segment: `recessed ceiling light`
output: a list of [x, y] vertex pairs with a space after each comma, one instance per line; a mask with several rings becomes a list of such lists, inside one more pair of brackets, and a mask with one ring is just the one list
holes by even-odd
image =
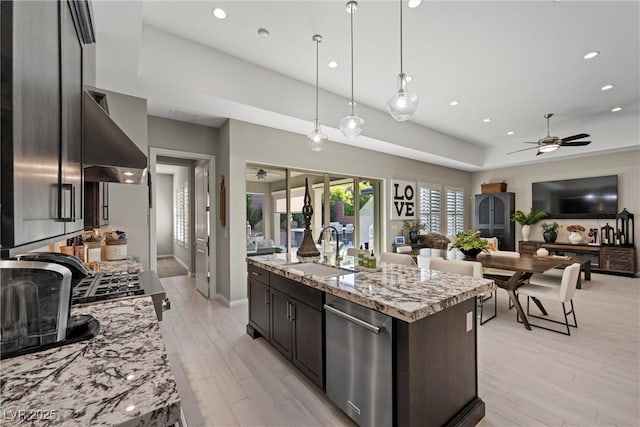
[[334, 69], [338, 66], [338, 62], [333, 60], [329, 62], [328, 65], [329, 68]]
[[614, 84], [608, 84], [601, 87], [601, 90], [606, 91], [612, 89], [614, 86]]
[[212, 11], [212, 13], [216, 18], [221, 19], [225, 19], [226, 17], [226, 13], [223, 9], [219, 8], [215, 8]]
[[507, 135], [512, 136], [510, 135], [514, 135], [515, 132], [513, 131], [509, 131], [508, 130]]
[[415, 8], [421, 5], [422, 1], [423, 0], [409, 0], [408, 3], [408, 7], [411, 8]]
[[451, 106], [455, 106], [459, 104], [460, 103], [456, 100], [452, 101], [448, 104]]
[[615, 107], [611, 109], [611, 112], [618, 112], [622, 110], [622, 108], [620, 107]]
[[583, 59], [590, 59], [594, 58], [599, 55], [600, 52], [598, 51], [593, 51], [584, 55]]
[[258, 34], [261, 39], [267, 39], [270, 37], [270, 33], [267, 29], [263, 28], [259, 28], [257, 31]]
[[487, 123], [491, 122], [491, 119], [490, 118], [487, 118], [483, 119], [484, 124], [485, 123]]

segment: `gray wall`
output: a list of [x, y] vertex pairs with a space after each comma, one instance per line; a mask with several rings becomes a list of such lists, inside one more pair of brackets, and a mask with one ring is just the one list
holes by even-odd
[[[128, 255], [138, 257], [142, 263], [145, 270], [149, 270], [149, 212], [148, 187], [145, 183], [141, 185], [109, 183], [109, 191], [110, 215], [109, 220], [110, 228], [125, 230], [128, 235]], [[147, 104], [145, 99], [99, 89], [98, 90], [107, 93], [107, 100], [111, 117], [144, 153], [148, 153], [147, 112]]]
[[[401, 230], [402, 221], [389, 221], [389, 207], [385, 198], [390, 194], [390, 179], [398, 179], [439, 183], [464, 188], [466, 195], [471, 195], [471, 173], [341, 144], [328, 142], [323, 152], [312, 152], [304, 135], [297, 134], [235, 120], [231, 120], [219, 132], [218, 168], [217, 173], [225, 175], [227, 191], [227, 227], [218, 231], [218, 290], [225, 298], [234, 301], [246, 298], [246, 263], [244, 259], [246, 226], [246, 199], [245, 166], [247, 162], [296, 168], [306, 170], [375, 178], [384, 180], [383, 211], [383, 231], [382, 240], [386, 245], [386, 251], [391, 249], [391, 238]], [[468, 203], [466, 215], [468, 226], [471, 213]]]
[[149, 144], [151, 147], [168, 149], [210, 155], [215, 155], [218, 141], [218, 130], [214, 128], [183, 122], [149, 115], [148, 120]]
[[173, 175], [169, 174], [156, 174], [157, 217], [156, 222], [157, 256], [168, 256], [173, 255], [173, 226], [174, 222], [173, 211]]
[[[474, 193], [480, 193], [482, 183], [499, 182], [504, 180], [507, 184], [507, 191], [516, 192], [516, 209], [528, 212], [531, 207], [532, 199], [531, 182], [580, 178], [607, 175], [618, 175], [618, 206], [620, 211], [624, 208], [636, 215], [635, 220], [640, 216], [640, 191], [638, 187], [640, 180], [640, 150], [593, 156], [576, 157], [568, 159], [472, 173], [472, 188]], [[601, 227], [607, 222], [615, 227], [615, 220], [571, 219], [569, 220], [555, 220], [562, 226], [558, 233], [558, 242], [568, 242], [568, 233], [564, 227], [571, 224], [580, 224], [586, 228]], [[530, 240], [543, 240], [540, 223], [531, 227]], [[640, 247], [640, 231], [636, 225], [635, 236], [636, 247]], [[516, 224], [516, 241], [521, 240], [521, 227]]]
[[[212, 191], [211, 197], [215, 197], [217, 209], [215, 209], [216, 225], [216, 294], [224, 298], [229, 301], [231, 293], [230, 280], [230, 250], [229, 231], [230, 225], [238, 221], [238, 219], [232, 219], [230, 215], [229, 202], [232, 189], [229, 185], [230, 127], [230, 122], [228, 121], [219, 129], [218, 136], [218, 146], [216, 158], [216, 187]], [[220, 194], [221, 178], [225, 176], [226, 198], [225, 204], [226, 210], [226, 225], [222, 226], [220, 222], [220, 213], [221, 205]], [[241, 192], [244, 201], [244, 179], [241, 187], [238, 182], [236, 189], [237, 192]], [[242, 206], [242, 218], [246, 217], [246, 207]], [[245, 237], [242, 237], [242, 245], [246, 254]], [[246, 226], [246, 219], [241, 222]], [[246, 228], [244, 228], [243, 235], [246, 234]], [[239, 213], [234, 211], [234, 214], [239, 215]]]

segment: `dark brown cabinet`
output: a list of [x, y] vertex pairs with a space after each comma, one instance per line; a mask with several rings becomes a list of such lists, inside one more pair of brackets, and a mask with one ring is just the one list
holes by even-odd
[[605, 271], [635, 275], [636, 269], [635, 257], [636, 251], [635, 247], [622, 247], [602, 246], [600, 253], [600, 268]]
[[499, 249], [507, 251], [515, 251], [515, 225], [511, 220], [511, 216], [515, 210], [515, 194], [511, 192], [480, 194], [475, 195], [475, 206], [474, 229], [480, 231], [481, 237], [496, 237], [498, 240]]
[[267, 271], [250, 266], [248, 279], [249, 311], [249, 321], [252, 327], [262, 336], [269, 341], [270, 338], [270, 308], [271, 300], [269, 282], [269, 274]]
[[274, 347], [283, 354], [286, 358], [290, 360], [292, 356], [292, 345], [293, 337], [292, 332], [293, 328], [292, 321], [290, 317], [292, 300], [287, 295], [272, 288], [271, 293], [271, 342]]
[[83, 230], [82, 110], [82, 51], [70, 3], [50, 1], [1, 1], [0, 6], [0, 43], [2, 50], [0, 79], [2, 108], [0, 115], [1, 137], [1, 201], [2, 221], [0, 241], [3, 257], [18, 250]]
[[105, 182], [84, 182], [84, 225], [85, 229], [101, 227], [109, 224], [108, 217], [109, 219], [109, 184]]

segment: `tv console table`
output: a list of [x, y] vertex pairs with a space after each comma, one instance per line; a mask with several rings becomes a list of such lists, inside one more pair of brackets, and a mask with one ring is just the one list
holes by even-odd
[[606, 273], [616, 273], [628, 275], [634, 277], [636, 270], [635, 247], [629, 246], [595, 246], [584, 244], [559, 243], [557, 242], [551, 243], [536, 241], [519, 241], [519, 252], [522, 254], [534, 255], [538, 249], [542, 247], [548, 250], [552, 254], [583, 258], [587, 258], [591, 260], [591, 270], [595, 272]]

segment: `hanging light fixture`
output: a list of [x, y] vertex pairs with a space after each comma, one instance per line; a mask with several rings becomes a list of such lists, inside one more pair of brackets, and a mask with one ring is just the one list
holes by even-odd
[[351, 43], [351, 89], [350, 114], [339, 121], [339, 126], [344, 136], [352, 140], [357, 138], [362, 131], [364, 120], [357, 115], [356, 110], [356, 104], [354, 100], [354, 73], [353, 44], [353, 16], [356, 12], [359, 4], [355, 1], [349, 1], [346, 5], [346, 10], [350, 15]]
[[319, 92], [318, 85], [319, 63], [319, 59], [318, 55], [319, 49], [319, 43], [322, 42], [322, 36], [317, 34], [312, 37], [312, 39], [316, 44], [316, 98], [314, 126], [314, 130], [308, 135], [309, 142], [312, 150], [315, 151], [322, 151], [324, 148], [324, 143], [327, 139], [327, 137], [322, 131], [320, 127], [318, 116], [318, 98]]
[[419, 99], [418, 95], [407, 90], [407, 77], [404, 73], [403, 68], [403, 39], [402, 0], [400, 0], [400, 73], [398, 76], [398, 92], [387, 101], [387, 108], [392, 117], [398, 121], [405, 121], [410, 119], [416, 111], [418, 105]]

